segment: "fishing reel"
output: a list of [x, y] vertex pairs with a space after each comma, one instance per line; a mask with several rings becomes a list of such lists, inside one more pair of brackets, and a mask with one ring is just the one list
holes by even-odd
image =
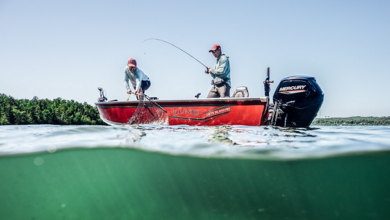
[[266, 82], [268, 79], [268, 83], [274, 83], [274, 81], [273, 80], [269, 80], [269, 78], [266, 78], [264, 82], [262, 83], [266, 83]]
[[267, 76], [264, 82], [263, 81], [264, 86], [265, 96], [267, 96], [268, 98], [269, 94], [270, 89], [271, 91], [270, 84], [270, 83], [274, 83], [274, 81], [272, 80], [270, 80], [270, 69], [268, 66], [267, 71]]

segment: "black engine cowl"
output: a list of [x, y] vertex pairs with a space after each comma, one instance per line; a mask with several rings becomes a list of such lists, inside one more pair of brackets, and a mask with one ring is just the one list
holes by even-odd
[[309, 127], [316, 116], [323, 102], [324, 95], [320, 87], [317, 83], [314, 77], [306, 76], [291, 76], [283, 79], [282, 80], [275, 91], [273, 98], [274, 104], [274, 109], [273, 116], [271, 120], [272, 125], [288, 127]]

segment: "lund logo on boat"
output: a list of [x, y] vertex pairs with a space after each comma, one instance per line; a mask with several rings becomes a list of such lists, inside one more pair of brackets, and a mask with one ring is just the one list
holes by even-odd
[[173, 110], [173, 115], [186, 114], [198, 115], [198, 110], [191, 110], [193, 111], [187, 110]]

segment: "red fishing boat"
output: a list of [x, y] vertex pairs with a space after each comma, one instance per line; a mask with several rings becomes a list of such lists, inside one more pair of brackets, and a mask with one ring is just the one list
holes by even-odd
[[[100, 97], [96, 104], [102, 120], [111, 125], [123, 125], [127, 123], [134, 123], [133, 116], [137, 114], [136, 124], [147, 124], [156, 122], [171, 125], [219, 126], [220, 125], [243, 125], [252, 126], [271, 125], [289, 127], [309, 127], [316, 116], [322, 104], [324, 98], [324, 94], [314, 78], [309, 76], [292, 76], [282, 79], [275, 91], [273, 98], [274, 105], [269, 103], [268, 91], [269, 91], [269, 78], [269, 69], [268, 71], [265, 86], [265, 97], [250, 98], [246, 87], [238, 87], [231, 98], [196, 99], [176, 100], [154, 100], [147, 96], [148, 108], [143, 102], [133, 101], [108, 101], [100, 87]], [[156, 109], [163, 111], [163, 114], [156, 114]]]
[[[268, 97], [262, 97], [258, 98], [228, 98], [206, 99], [171, 100], [158, 100], [152, 101], [155, 103], [167, 112], [161, 116], [158, 121], [164, 121], [169, 125], [186, 125], [207, 126], [230, 125], [243, 125], [256, 126], [265, 125], [268, 114]], [[139, 101], [110, 101], [108, 102], [101, 102], [95, 103], [99, 111], [102, 120], [111, 125], [123, 125], [129, 122], [130, 119], [139, 107]], [[146, 116], [143, 122], [141, 118], [141, 123], [148, 124], [147, 118]], [[150, 113], [144, 109], [145, 114], [154, 114]]]

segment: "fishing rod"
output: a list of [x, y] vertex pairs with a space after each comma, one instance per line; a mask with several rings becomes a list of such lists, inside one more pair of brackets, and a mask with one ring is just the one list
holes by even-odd
[[150, 38], [148, 39], [147, 39], [141, 42], [142, 43], [145, 41], [151, 40], [155, 40], [164, 42], [171, 45], [172, 46], [173, 46], [185, 53], [194, 59], [202, 65], [207, 68], [208, 68], [207, 66], [191, 55], [182, 49], [178, 47], [173, 44], [163, 40], [155, 38]]

